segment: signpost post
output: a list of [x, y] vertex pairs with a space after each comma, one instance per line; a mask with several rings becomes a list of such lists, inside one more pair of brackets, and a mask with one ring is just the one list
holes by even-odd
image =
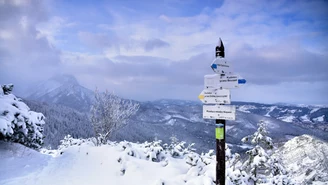
[[216, 127], [215, 132], [217, 153], [216, 154], [217, 163], [216, 166], [216, 185], [225, 185], [225, 128], [226, 120], [235, 120], [236, 115], [236, 111], [235, 106], [227, 105], [223, 104], [230, 104], [231, 100], [230, 89], [239, 87], [240, 84], [245, 84], [246, 80], [239, 77], [240, 76], [232, 74], [231, 66], [225, 59], [224, 45], [221, 39], [219, 39], [219, 43], [216, 47], [216, 58], [210, 66], [216, 74], [206, 75], [204, 77], [204, 84], [205, 88], [198, 97], [204, 103], [203, 108], [203, 119], [216, 119]]

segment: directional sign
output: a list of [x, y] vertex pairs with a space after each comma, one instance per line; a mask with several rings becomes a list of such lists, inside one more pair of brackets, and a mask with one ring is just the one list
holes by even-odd
[[221, 58], [219, 57], [217, 58], [212, 62], [211, 67], [213, 71], [219, 74], [230, 74], [232, 73], [232, 69], [230, 64], [229, 64], [225, 58]]
[[230, 98], [230, 90], [226, 89], [206, 89], [201, 92], [201, 93], [198, 97], [203, 103], [208, 104], [229, 104], [231, 103]]
[[235, 106], [227, 105], [203, 105], [203, 118], [206, 119], [214, 119], [231, 120], [235, 120], [236, 115], [236, 111]]
[[217, 74], [213, 74], [215, 75], [205, 75], [204, 78], [205, 89], [230, 89], [239, 87], [240, 84], [245, 84], [246, 82], [246, 80], [241, 78], [236, 75], [224, 75], [224, 76]]

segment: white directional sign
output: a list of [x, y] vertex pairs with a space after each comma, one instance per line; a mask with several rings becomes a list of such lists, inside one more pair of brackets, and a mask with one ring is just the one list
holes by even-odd
[[215, 72], [219, 74], [230, 74], [232, 73], [232, 69], [230, 64], [229, 64], [225, 58], [218, 57], [212, 62], [211, 67], [213, 70]]
[[206, 119], [214, 119], [231, 120], [235, 120], [236, 115], [236, 111], [235, 106], [227, 105], [203, 105], [203, 118]]
[[206, 89], [201, 92], [201, 93], [198, 97], [203, 103], [208, 104], [229, 104], [231, 103], [230, 98], [230, 90], [226, 89]]
[[245, 79], [241, 79], [236, 75], [224, 75], [224, 76], [217, 74], [213, 74], [215, 75], [205, 75], [204, 78], [205, 89], [221, 89], [219, 88], [226, 89], [230, 89], [239, 87], [239, 84], [243, 84], [247, 82], [246, 81]]

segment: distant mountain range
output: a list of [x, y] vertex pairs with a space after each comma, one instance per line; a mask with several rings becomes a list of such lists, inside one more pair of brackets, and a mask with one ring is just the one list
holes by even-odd
[[[129, 124], [118, 132], [113, 138], [113, 140], [123, 140], [138, 141], [142, 142], [148, 140], [152, 140], [156, 138], [169, 142], [169, 137], [174, 136], [181, 140], [191, 143], [196, 143], [196, 148], [200, 151], [208, 151], [208, 149], [215, 148], [215, 140], [214, 129], [215, 127], [214, 120], [204, 120], [202, 117], [202, 107], [199, 103], [190, 101], [170, 100], [159, 100], [161, 101], [141, 102], [140, 111], [131, 119]], [[272, 117], [238, 111], [237, 110], [236, 121], [227, 121], [226, 127], [227, 131], [227, 143], [231, 144], [232, 151], [242, 151], [249, 146], [243, 144], [241, 140], [244, 136], [249, 135], [255, 132], [257, 128], [257, 124], [260, 120], [264, 120], [267, 125], [270, 137], [273, 137], [275, 143], [279, 144], [283, 143], [296, 136], [302, 135], [304, 134], [313, 135], [326, 141], [328, 141], [328, 132], [314, 128], [310, 129], [306, 128], [279, 120]]]
[[[136, 115], [131, 118], [127, 126], [123, 128], [113, 135], [112, 140], [127, 140], [135, 142], [140, 142], [153, 140], [157, 138], [169, 143], [169, 137], [174, 136], [179, 139], [191, 143], [196, 143], [196, 147], [199, 152], [215, 148], [214, 126], [214, 120], [204, 120], [202, 117], [202, 106], [201, 102], [178, 100], [156, 100], [158, 101], [140, 102], [140, 108]], [[328, 107], [322, 107], [283, 105], [273, 105], [257, 103], [241, 102], [233, 102], [237, 107], [237, 120], [227, 122], [227, 142], [231, 144], [233, 150], [238, 151], [243, 150], [248, 147], [240, 142], [241, 138], [252, 133], [256, 130], [258, 121], [263, 120], [268, 124], [270, 135], [277, 143], [284, 142], [295, 136], [306, 134], [315, 136], [323, 140], [328, 141]], [[80, 85], [74, 77], [69, 75], [64, 75], [60, 76], [56, 76], [36, 86], [26, 98], [26, 99], [69, 107], [87, 115], [93, 100], [93, 92], [90, 90]], [[57, 110], [57, 114], [61, 114], [63, 119], [66, 117], [71, 117], [69, 111]], [[85, 133], [74, 132], [76, 137], [82, 137]], [[57, 109], [55, 105], [50, 107], [53, 109]], [[88, 129], [92, 128], [79, 128], [79, 130]], [[81, 119], [88, 119], [82, 115]], [[56, 124], [62, 124], [58, 120]], [[84, 124], [86, 127], [91, 124]], [[50, 139], [50, 144], [54, 145]], [[53, 119], [48, 116], [48, 119]], [[58, 109], [64, 109], [59, 107]]]

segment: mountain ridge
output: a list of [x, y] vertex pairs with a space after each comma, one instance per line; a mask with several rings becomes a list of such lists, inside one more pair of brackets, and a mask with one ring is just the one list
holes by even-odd
[[[202, 103], [199, 101], [168, 99], [161, 99], [153, 101], [139, 102], [141, 106], [138, 112], [130, 119], [128, 124], [112, 136], [111, 140], [128, 140], [134, 142], [141, 142], [153, 140], [155, 137], [169, 143], [170, 136], [177, 136], [178, 139], [185, 140], [190, 143], [197, 143], [199, 151], [204, 151], [215, 148], [214, 131], [215, 125], [213, 120], [204, 120], [202, 117]], [[231, 102], [236, 106], [237, 114], [237, 120], [233, 121], [227, 121], [227, 142], [241, 147], [233, 149], [240, 150], [244, 147], [240, 141], [241, 138], [255, 131], [257, 124], [260, 120], [267, 120], [268, 126], [272, 128], [273, 139], [278, 142], [284, 142], [293, 137], [304, 134], [308, 134], [320, 137], [321, 139], [328, 140], [328, 126], [327, 122], [328, 112], [327, 108], [298, 107], [246, 102]], [[40, 97], [36, 96], [31, 98], [41, 102], [47, 102], [51, 104], [57, 104], [69, 107], [85, 114], [88, 114], [92, 101], [93, 95], [92, 91], [78, 84], [77, 80], [72, 76], [58, 77], [50, 78], [49, 82], [57, 82], [46, 86], [50, 92], [46, 91]], [[61, 110], [57, 110], [58, 114], [64, 114]], [[88, 119], [87, 116], [81, 119]], [[40, 88], [44, 88], [41, 83]], [[53, 121], [59, 124], [61, 124], [57, 121]], [[62, 117], [70, 117], [68, 115]]]
[[93, 99], [93, 92], [90, 90], [80, 85], [74, 76], [65, 74], [66, 75], [56, 75], [45, 81], [36, 86], [25, 98], [31, 100], [36, 100], [42, 102], [52, 103], [64, 105], [72, 108], [77, 110], [81, 112], [88, 112], [92, 103]]

